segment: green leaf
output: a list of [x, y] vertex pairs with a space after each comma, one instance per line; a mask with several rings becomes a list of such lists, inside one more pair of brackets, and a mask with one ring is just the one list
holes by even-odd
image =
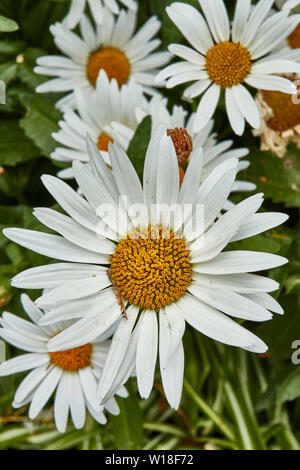
[[271, 321], [260, 325], [256, 330], [257, 335], [263, 339], [269, 347], [271, 358], [277, 358], [290, 359], [293, 351], [292, 349], [292, 344], [295, 339], [300, 339], [299, 305], [299, 298], [295, 295], [281, 295], [279, 301], [284, 310], [285, 314], [283, 315], [277, 315], [276, 313]]
[[250, 147], [249, 159], [251, 163], [250, 167], [246, 171], [242, 173], [244, 179], [253, 182], [257, 185], [257, 190], [264, 192], [266, 198], [270, 198], [273, 202], [278, 203], [284, 202], [287, 207], [300, 207], [300, 151], [292, 144], [285, 157], [281, 159], [273, 155], [269, 152], [263, 152], [254, 147]]
[[19, 125], [18, 121], [14, 119], [8, 119], [4, 121], [0, 121], [0, 133], [1, 137], [0, 142], [0, 166], [14, 166], [19, 163], [27, 161], [40, 156], [40, 152], [34, 144], [28, 139]]
[[280, 385], [278, 392], [277, 398], [280, 403], [285, 403], [286, 401], [290, 401], [294, 400], [300, 396], [300, 369], [297, 365], [295, 368]]
[[116, 442], [117, 448], [119, 450], [132, 450], [141, 448], [142, 436], [142, 414], [137, 400], [134, 394], [130, 394], [128, 398], [124, 399], [118, 399], [118, 403], [120, 408], [120, 413], [117, 417], [111, 415], [109, 419]]
[[0, 15], [0, 32], [12, 32], [18, 30], [19, 28], [18, 24], [13, 20], [9, 18], [3, 17], [5, 16]]
[[146, 153], [148, 146], [151, 134], [151, 117], [147, 115], [143, 120], [138, 127], [135, 133], [133, 138], [130, 143], [127, 153], [137, 172], [141, 181], [142, 181], [143, 175], [144, 164]]
[[42, 151], [45, 156], [50, 156], [51, 152], [53, 152], [57, 144], [50, 134], [58, 130], [57, 122], [61, 115], [60, 112], [55, 109], [55, 98], [52, 96], [34, 95], [31, 101], [27, 105], [27, 111], [25, 116], [20, 120], [20, 124], [24, 131], [27, 137], [33, 140], [37, 147]]
[[299, 290], [300, 288], [300, 273], [291, 276], [286, 280], [285, 284], [286, 290], [287, 288], [287, 293], [291, 293], [293, 291]]

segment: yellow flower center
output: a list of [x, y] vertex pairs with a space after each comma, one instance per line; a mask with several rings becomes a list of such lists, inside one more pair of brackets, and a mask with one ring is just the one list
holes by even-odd
[[106, 133], [107, 132], [103, 132], [99, 135], [97, 145], [99, 150], [102, 151], [108, 151], [108, 146], [109, 142], [113, 143], [114, 141], [115, 140]]
[[92, 53], [89, 58], [87, 65], [87, 76], [91, 84], [95, 87], [97, 79], [99, 73], [102, 68], [106, 73], [110, 81], [113, 77], [118, 82], [119, 86], [125, 84], [128, 80], [130, 73], [130, 64], [126, 56], [123, 52], [116, 48], [110, 47], [104, 47]]
[[167, 135], [170, 136], [173, 142], [177, 156], [179, 166], [183, 166], [187, 162], [190, 155], [193, 149], [193, 145], [192, 140], [186, 129], [182, 128], [176, 128], [167, 130]]
[[206, 68], [209, 76], [215, 83], [220, 85], [223, 87], [230, 87], [242, 83], [249, 73], [251, 69], [251, 59], [249, 51], [239, 43], [225, 41], [214, 46], [208, 51], [206, 61]]
[[49, 352], [50, 359], [51, 363], [57, 366], [66, 371], [75, 372], [79, 369], [83, 369], [91, 364], [91, 359], [92, 347], [90, 343], [89, 343], [82, 346], [75, 348], [63, 351], [53, 352]]
[[[276, 91], [271, 91], [263, 90], [261, 92], [264, 100], [267, 104], [272, 110], [273, 114], [266, 123], [272, 129], [276, 131], [281, 132], [291, 129], [300, 124], [300, 106], [293, 103], [291, 95], [284, 93]], [[293, 80], [297, 80], [296, 78]]]
[[287, 39], [289, 44], [292, 49], [295, 49], [300, 48], [300, 23], [299, 23], [295, 30], [289, 35]]
[[155, 310], [177, 301], [186, 291], [191, 281], [191, 269], [189, 253], [185, 241], [173, 232], [158, 226], [150, 226], [129, 233], [119, 242], [111, 261], [111, 275], [120, 295], [128, 302], [142, 308]]

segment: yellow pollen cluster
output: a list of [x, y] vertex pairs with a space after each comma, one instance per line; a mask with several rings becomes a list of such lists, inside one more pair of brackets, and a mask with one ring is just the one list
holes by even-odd
[[292, 49], [295, 49], [300, 48], [300, 22], [293, 32], [289, 35], [287, 39], [289, 44]]
[[82, 346], [64, 351], [52, 352], [49, 353], [51, 363], [57, 366], [66, 371], [72, 372], [76, 372], [77, 370], [82, 369], [90, 365], [92, 349], [91, 343], [89, 343]]
[[95, 87], [97, 79], [99, 73], [102, 68], [106, 73], [110, 81], [113, 77], [118, 82], [119, 86], [125, 84], [128, 80], [130, 73], [130, 65], [128, 60], [126, 56], [123, 52], [116, 48], [110, 47], [104, 47], [92, 53], [89, 58], [86, 71], [87, 72], [87, 76], [91, 84]]
[[192, 140], [186, 129], [182, 128], [176, 128], [167, 130], [167, 135], [170, 136], [173, 142], [177, 156], [179, 166], [183, 166], [187, 162], [190, 155], [193, 149], [193, 145]]
[[111, 261], [111, 274], [120, 295], [127, 301], [139, 307], [154, 310], [175, 302], [186, 292], [191, 280], [191, 269], [189, 253], [184, 239], [177, 237], [173, 232], [161, 227], [149, 226], [149, 227], [131, 232], [119, 242]]
[[270, 118], [267, 123], [270, 128], [276, 131], [282, 132], [291, 129], [300, 124], [300, 105], [296, 105], [293, 103], [291, 95], [284, 93], [276, 91], [271, 91], [263, 90], [261, 92], [264, 100], [267, 104], [272, 110], [273, 114]]
[[214, 46], [208, 51], [206, 61], [206, 67], [209, 77], [217, 84], [225, 88], [242, 83], [249, 73], [251, 69], [251, 59], [249, 51], [240, 44], [232, 42], [226, 41]]
[[113, 143], [114, 141], [115, 140], [106, 133], [107, 132], [103, 132], [99, 135], [97, 145], [99, 150], [102, 151], [108, 151], [108, 146], [109, 142]]

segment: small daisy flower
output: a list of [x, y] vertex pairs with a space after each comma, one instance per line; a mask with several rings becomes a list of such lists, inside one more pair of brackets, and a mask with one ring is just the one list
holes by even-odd
[[[119, 12], [119, 8], [117, 0], [72, 0], [70, 9], [67, 15], [64, 20], [64, 24], [67, 28], [72, 29], [79, 23], [81, 19], [87, 3], [88, 4], [97, 24], [102, 24], [103, 20], [103, 8], [105, 7], [113, 13], [117, 15]], [[119, 0], [119, 2], [130, 9], [135, 11], [137, 7], [135, 0]]]
[[[265, 151], [269, 151], [281, 158], [286, 154], [288, 143], [293, 141], [300, 149], [300, 106], [298, 98], [295, 97], [296, 101], [291, 99], [290, 96], [280, 92], [265, 90], [260, 90], [256, 97], [256, 101], [261, 117], [261, 125], [259, 129], [253, 131], [254, 136], [260, 136], [261, 140], [261, 150]], [[299, 78], [290, 76], [290, 80], [299, 83]]]
[[[107, 164], [110, 165], [108, 150], [108, 143], [117, 141], [126, 151], [139, 123], [136, 111], [139, 106], [147, 115], [148, 103], [142, 91], [142, 87], [138, 85], [133, 81], [119, 88], [115, 79], [109, 81], [105, 72], [101, 70], [96, 83], [95, 91], [91, 93], [87, 90], [75, 89], [76, 112], [71, 109], [66, 110], [63, 116], [63, 120], [59, 122], [60, 130], [52, 134], [53, 138], [65, 147], [57, 147], [50, 156], [55, 160], [72, 163], [72, 161], [77, 160], [87, 163], [89, 158], [86, 146], [86, 137], [88, 133], [97, 146]], [[75, 177], [71, 166], [58, 172], [59, 177], [66, 179]]]
[[185, 60], [171, 65], [158, 74], [157, 81], [168, 79], [166, 86], [170, 88], [183, 83], [196, 81], [184, 91], [183, 98], [191, 100], [203, 94], [199, 103], [194, 124], [194, 132], [198, 131], [205, 126], [214, 114], [220, 98], [221, 90], [225, 90], [226, 111], [233, 130], [239, 135], [243, 134], [246, 120], [254, 129], [260, 126], [260, 116], [254, 100], [245, 85], [255, 88], [279, 91], [289, 94], [295, 94], [295, 85], [288, 79], [274, 75], [280, 73], [297, 73], [300, 69], [300, 65], [290, 58], [289, 53], [274, 51], [275, 47], [295, 29], [300, 18], [296, 15], [289, 16], [289, 11], [282, 11], [267, 17], [275, 0], [260, 0], [252, 9], [250, 0], [238, 0], [232, 25], [229, 20], [223, 0], [199, 0], [204, 16], [192, 6], [181, 3], [174, 3], [166, 9], [169, 16], [193, 48], [175, 44], [169, 46], [169, 51]]
[[160, 28], [161, 23], [154, 15], [140, 28], [139, 32], [134, 33], [136, 22], [136, 12], [122, 10], [117, 18], [105, 8], [103, 12], [104, 17], [103, 24], [94, 27], [86, 15], [82, 16], [80, 23], [81, 37], [68, 29], [62, 23], [57, 23], [49, 27], [56, 45], [66, 56], [56, 55], [44, 56], [37, 59], [38, 66], [34, 69], [36, 73], [57, 77], [37, 87], [36, 92], [71, 92], [56, 104], [60, 110], [65, 106], [75, 106], [74, 88], [81, 88], [94, 90], [100, 70], [104, 69], [109, 79], [114, 78], [120, 86], [126, 83], [132, 78], [141, 85], [147, 93], [153, 94], [156, 86], [155, 77], [161, 67], [169, 62], [171, 55], [167, 52], [152, 52], [160, 46], [161, 41], [153, 38]]
[[288, 217], [279, 213], [256, 213], [263, 201], [262, 193], [255, 195], [239, 203], [219, 218], [220, 211], [228, 198], [236, 177], [238, 159], [229, 159], [217, 166], [201, 185], [202, 161], [202, 148], [198, 149], [190, 160], [180, 188], [178, 162], [173, 142], [163, 126], [159, 126], [152, 135], [147, 152], [142, 184], [129, 158], [117, 143], [109, 144], [109, 155], [113, 170], [108, 169], [95, 144], [88, 139], [88, 148], [91, 159], [90, 167], [78, 161], [73, 163], [74, 175], [83, 196], [79, 195], [64, 182], [52, 176], [43, 176], [43, 183], [68, 215], [46, 208], [35, 209], [35, 215], [39, 221], [61, 235], [14, 228], [3, 230], [7, 237], [27, 248], [55, 259], [67, 261], [29, 269], [13, 278], [13, 285], [23, 288], [47, 288], [52, 289], [36, 300], [36, 305], [48, 311], [40, 321], [41, 326], [68, 319], [78, 321], [51, 339], [48, 345], [49, 351], [54, 352], [86, 345], [118, 323], [103, 372], [99, 395], [105, 403], [136, 369], [138, 386], [141, 396], [147, 398], [152, 390], [157, 355], [159, 350], [162, 380], [169, 403], [175, 408], [179, 405], [181, 393], [184, 363], [182, 340], [186, 322], [203, 334], [218, 341], [254, 352], [262, 353], [268, 348], [260, 339], [229, 317], [261, 322], [272, 318], [271, 311], [282, 313], [282, 309], [269, 293], [278, 288], [278, 282], [252, 273], [284, 264], [288, 261], [280, 256], [261, 252], [224, 250], [230, 242], [247, 238], [283, 223]]
[[[203, 153], [203, 166], [201, 180], [202, 183], [219, 164], [226, 160], [233, 158], [241, 159], [250, 153], [247, 148], [242, 148], [232, 149], [233, 141], [229, 140], [217, 142], [217, 134], [213, 131], [214, 121], [210, 120], [208, 124], [199, 132], [193, 132], [195, 116], [195, 112], [187, 116], [188, 113], [180, 106], [175, 105], [171, 114], [168, 110], [166, 100], [159, 100], [155, 97], [148, 106], [152, 121], [152, 126], [154, 129], [160, 124], [164, 125], [173, 142], [177, 156], [180, 170], [184, 176], [183, 168], [192, 157], [199, 147], [202, 147]], [[232, 188], [232, 192], [247, 191], [252, 191], [256, 189], [256, 185], [252, 183], [245, 181], [236, 180]], [[238, 168], [239, 172], [249, 167], [250, 161], [239, 161]], [[145, 116], [147, 111], [138, 108], [138, 116], [140, 120]], [[228, 200], [223, 209], [232, 207], [232, 203]]]
[[[31, 371], [21, 383], [16, 392], [13, 403], [13, 408], [19, 408], [30, 403], [29, 412], [29, 419], [35, 419], [55, 392], [54, 405], [54, 417], [57, 428], [60, 432], [65, 432], [67, 426], [69, 411], [74, 425], [77, 429], [83, 428], [85, 422], [87, 409], [97, 422], [105, 424], [106, 418], [96, 398], [97, 385], [109, 347], [109, 342], [101, 338], [76, 348], [57, 352], [49, 352], [47, 348], [49, 340], [69, 326], [71, 322], [62, 322], [46, 326], [39, 326], [39, 322], [43, 316], [43, 312], [31, 301], [27, 295], [22, 295], [21, 299], [24, 309], [31, 320], [30, 322], [7, 312], [3, 313], [0, 319], [0, 337], [15, 347], [28, 352], [0, 364], [0, 377], [6, 376], [26, 371]], [[119, 408], [114, 398], [104, 406], [111, 414], [119, 414]], [[125, 397], [127, 393], [124, 388], [119, 390], [118, 394]]]

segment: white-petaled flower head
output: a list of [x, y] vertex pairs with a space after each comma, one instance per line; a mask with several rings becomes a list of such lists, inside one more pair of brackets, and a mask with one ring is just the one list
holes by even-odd
[[[54, 418], [57, 429], [61, 432], [65, 432], [67, 427], [69, 412], [76, 430], [84, 427], [87, 409], [95, 420], [101, 424], [106, 424], [106, 419], [103, 407], [99, 406], [96, 396], [97, 387], [109, 348], [109, 343], [104, 336], [79, 347], [58, 352], [49, 352], [47, 346], [50, 340], [70, 325], [71, 321], [64, 321], [41, 327], [39, 323], [44, 314], [30, 299], [27, 295], [23, 294], [21, 298], [24, 309], [31, 321], [25, 320], [7, 312], [3, 313], [0, 319], [0, 337], [17, 348], [24, 350], [27, 354], [19, 355], [0, 364], [0, 378], [21, 372], [30, 371], [18, 387], [14, 397], [13, 406], [19, 408], [29, 404], [29, 419], [35, 419], [39, 414], [54, 393]], [[104, 408], [112, 414], [119, 414], [119, 408], [114, 397]], [[124, 387], [118, 391], [119, 396], [127, 397], [127, 392]]]
[[92, 91], [95, 87], [100, 70], [104, 69], [109, 79], [115, 78], [119, 86], [129, 82], [132, 78], [143, 87], [144, 91], [151, 94], [155, 93], [155, 77], [161, 68], [169, 62], [171, 55], [168, 51], [154, 52], [162, 42], [154, 37], [160, 28], [161, 24], [157, 17], [153, 16], [136, 32], [136, 12], [131, 10], [122, 10], [117, 18], [108, 10], [104, 8], [103, 13], [104, 20], [103, 24], [94, 26], [87, 16], [83, 15], [80, 21], [80, 29], [81, 37], [68, 29], [61, 23], [56, 23], [50, 27], [56, 46], [65, 55], [52, 55], [37, 58], [37, 65], [34, 70], [39, 74], [56, 77], [37, 87], [36, 92], [69, 92], [66, 96], [57, 102], [57, 107], [62, 110], [70, 106], [74, 108], [75, 104], [74, 88], [82, 88]]
[[258, 353], [266, 351], [267, 347], [260, 339], [230, 318], [240, 318], [259, 322], [272, 319], [272, 311], [282, 313], [282, 309], [269, 293], [279, 287], [275, 281], [253, 273], [285, 264], [287, 260], [280, 256], [263, 252], [230, 250], [230, 243], [250, 237], [283, 223], [288, 217], [280, 213], [257, 213], [263, 202], [263, 194], [257, 194], [242, 201], [219, 218], [220, 213], [232, 189], [238, 169], [238, 160], [230, 158], [219, 164], [201, 184], [203, 152], [200, 146], [189, 160], [183, 181], [180, 187], [178, 161], [172, 138], [166, 134], [165, 126], [159, 126], [153, 133], [147, 150], [142, 183], [125, 151], [117, 143], [109, 144], [109, 153], [112, 169], [108, 169], [95, 144], [89, 139], [90, 168], [81, 162], [73, 162], [74, 175], [83, 196], [79, 195], [64, 182], [52, 176], [43, 175], [43, 182], [67, 215], [48, 208], [37, 208], [34, 213], [38, 220], [59, 235], [14, 228], [4, 230], [5, 236], [27, 248], [64, 262], [29, 269], [14, 278], [13, 285], [22, 288], [50, 288], [35, 303], [47, 312], [39, 322], [44, 326], [66, 319], [78, 321], [48, 341], [48, 351], [54, 352], [81, 346], [108, 332], [112, 334], [115, 330], [99, 386], [99, 399], [106, 403], [135, 370], [140, 395], [146, 399], [152, 390], [156, 360], [159, 351], [160, 369], [167, 398], [172, 407], [177, 408], [180, 402], [184, 365], [182, 339], [186, 322], [203, 334], [218, 341]]
[[[86, 135], [88, 134], [96, 144], [107, 164], [111, 164], [108, 153], [108, 143], [116, 141], [126, 151], [139, 123], [136, 110], [140, 109], [147, 115], [149, 106], [141, 87], [133, 80], [119, 88], [115, 79], [109, 81], [105, 71], [101, 70], [97, 80], [95, 90], [91, 92], [81, 89], [75, 89], [76, 111], [71, 109], [66, 110], [63, 116], [63, 120], [59, 122], [60, 130], [52, 134], [53, 138], [59, 143], [63, 145], [56, 148], [51, 157], [55, 160], [71, 164], [74, 160], [89, 163], [89, 158], [86, 146]], [[64, 179], [73, 178], [73, 171], [71, 166], [59, 171], [58, 176]]]
[[168, 15], [192, 47], [175, 44], [169, 45], [169, 51], [184, 60], [166, 67], [157, 77], [157, 82], [167, 79], [167, 89], [188, 82], [195, 81], [184, 91], [183, 98], [191, 100], [203, 94], [199, 103], [194, 124], [195, 133], [205, 127], [214, 114], [220, 98], [221, 90], [225, 92], [226, 111], [231, 125], [237, 135], [243, 134], [246, 120], [256, 130], [260, 124], [260, 116], [254, 100], [245, 85], [254, 88], [279, 91], [289, 94], [296, 93], [296, 87], [289, 79], [278, 77], [277, 73], [298, 73], [300, 69], [298, 54], [291, 54], [289, 50], [275, 49], [297, 27], [299, 20], [299, 15], [290, 15], [288, 10], [269, 15], [274, 0], [260, 0], [252, 9], [251, 0], [237, 0], [236, 10], [231, 24], [223, 0], [199, 0], [202, 13], [192, 6], [182, 3], [173, 3], [167, 10]]

